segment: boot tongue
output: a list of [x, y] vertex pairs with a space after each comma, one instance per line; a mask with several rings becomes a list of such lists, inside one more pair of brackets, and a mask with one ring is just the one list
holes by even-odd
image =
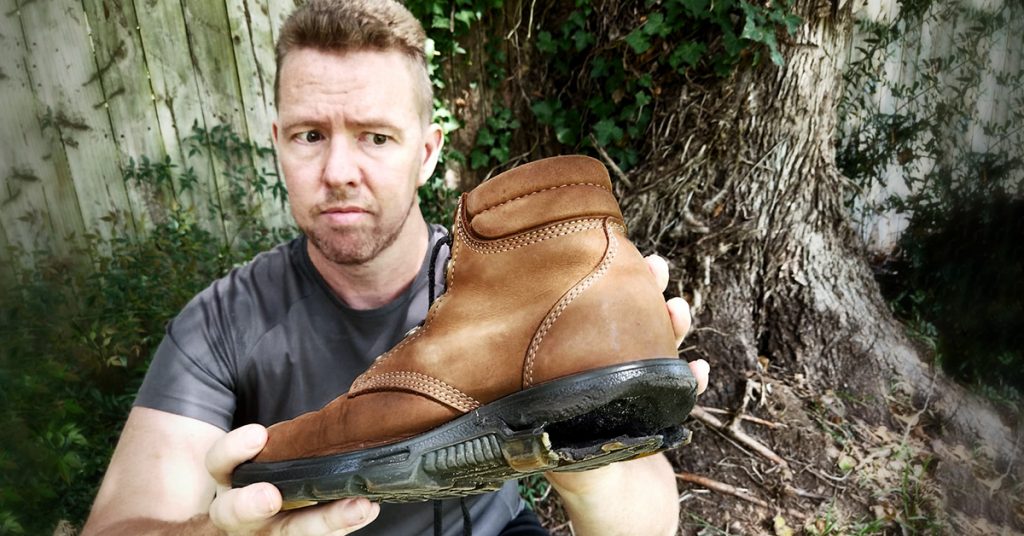
[[465, 220], [474, 234], [485, 239], [499, 238], [564, 220], [592, 217], [612, 217], [622, 221], [621, 213], [612, 193], [608, 172], [600, 161], [586, 156], [573, 155], [548, 158], [523, 165], [493, 177], [467, 194], [464, 201]]

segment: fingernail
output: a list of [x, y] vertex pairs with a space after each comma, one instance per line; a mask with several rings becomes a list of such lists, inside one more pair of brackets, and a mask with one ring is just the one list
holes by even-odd
[[346, 521], [351, 527], [365, 522], [371, 511], [371, 503], [367, 499], [362, 498], [351, 501], [346, 513]]
[[270, 514], [274, 512], [275, 506], [274, 498], [269, 490], [265, 488], [261, 488], [257, 492], [254, 502], [261, 514]]

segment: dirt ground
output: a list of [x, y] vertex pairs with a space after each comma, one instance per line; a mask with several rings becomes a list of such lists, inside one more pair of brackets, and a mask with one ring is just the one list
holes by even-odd
[[[677, 471], [681, 510], [680, 533], [684, 535], [889, 535], [930, 534], [953, 535], [1024, 534], [1024, 460], [995, 461], [983, 444], [950, 444], [928, 406], [928, 394], [906, 392], [896, 384], [883, 404], [858, 399], [855, 394], [812, 389], [799, 374], [788, 375], [768, 368], [767, 372], [739, 382], [743, 400], [734, 407], [718, 407], [714, 389], [702, 398], [688, 425], [694, 432], [692, 444], [667, 452]], [[574, 534], [556, 497], [543, 483], [533, 482], [526, 493], [534, 495], [534, 507], [554, 535]], [[1021, 408], [1006, 407], [1003, 418], [1020, 422]], [[878, 407], [888, 408], [881, 416]]]

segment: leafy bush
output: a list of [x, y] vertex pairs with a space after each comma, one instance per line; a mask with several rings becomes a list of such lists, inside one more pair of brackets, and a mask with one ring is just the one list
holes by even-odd
[[[481, 65], [483, 79], [472, 82], [472, 88], [487, 88], [491, 102], [481, 103], [481, 120], [472, 147], [465, 148], [469, 156], [447, 153], [480, 173], [478, 179], [520, 158], [512, 155], [604, 151], [623, 171], [635, 166], [651, 141], [651, 122], [660, 100], [680, 88], [701, 86], [728, 77], [741, 62], [782, 61], [780, 42], [791, 38], [799, 22], [788, 0], [749, 2], [745, 0], [670, 0], [634, 2], [591, 0], [543, 4], [505, 3], [500, 0], [410, 0], [406, 6], [423, 21], [436, 53], [432, 58], [436, 87], [445, 88], [438, 72], [464, 70], [452, 66]], [[562, 146], [539, 148], [548, 138], [546, 131]], [[518, 17], [511, 34], [500, 23]]]
[[532, 102], [531, 109], [538, 122], [552, 130], [558, 142], [571, 147], [600, 147], [625, 171], [635, 166], [651, 141], [651, 122], [663, 93], [667, 96], [673, 88], [695, 88], [729, 76], [741, 62], [758, 63], [769, 59], [780, 66], [783, 62], [778, 40], [791, 38], [801, 20], [793, 14], [790, 1], [750, 2], [743, 0], [667, 0], [616, 4], [617, 13], [601, 2], [577, 0], [575, 8], [561, 16], [553, 15], [536, 35], [536, 50], [547, 59], [547, 70], [538, 77], [546, 83], [530, 91], [548, 90]]
[[931, 336], [936, 342], [935, 349], [945, 370], [964, 381], [986, 383], [999, 387], [1011, 387], [1024, 393], [1024, 284], [1024, 201], [1005, 196], [964, 201], [947, 213], [937, 214], [930, 218], [916, 216], [902, 238], [899, 255], [889, 263], [883, 282], [898, 311], [906, 317], [917, 317], [935, 328]]
[[[211, 203], [210, 215], [201, 214], [192, 200], [199, 196], [197, 172], [191, 168], [179, 171], [167, 160], [133, 162], [124, 177], [162, 198], [165, 211], [146, 236], [139, 239], [120, 237], [104, 240], [90, 234], [66, 257], [35, 251], [32, 269], [28, 263], [13, 263], [0, 282], [0, 426], [5, 432], [0, 439], [0, 533], [45, 534], [62, 518], [80, 525], [86, 515], [153, 350], [162, 338], [165, 325], [192, 296], [241, 261], [295, 233], [292, 229], [268, 229], [258, 216], [265, 202], [284, 203], [284, 190], [274, 173], [255, 169], [250, 155], [267, 155], [266, 150], [240, 139], [224, 126], [207, 132], [197, 128], [186, 141], [193, 157], [213, 160], [221, 172], [225, 203]], [[27, 253], [13, 250], [8, 257], [16, 261]], [[113, 214], [108, 220], [115, 226], [122, 218]]]
[[[963, 380], [1024, 390], [1024, 308], [1021, 304], [1024, 251], [1024, 208], [1024, 169], [1019, 148], [1024, 144], [1024, 72], [1008, 71], [986, 65], [993, 34], [1011, 31], [1022, 6], [1009, 2], [991, 10], [964, 10], [959, 3], [930, 0], [903, 0], [898, 18], [889, 23], [861, 22], [860, 32], [865, 36], [846, 72], [846, 92], [838, 114], [845, 122], [837, 139], [837, 163], [857, 187], [851, 198], [851, 207], [869, 214], [890, 212], [905, 215], [910, 221], [896, 252], [881, 272], [883, 290], [917, 337], [931, 345], [945, 370]], [[911, 80], [892, 81], [878, 76], [882, 66], [911, 42], [915, 50], [925, 28], [955, 28], [956, 35], [948, 47], [935, 46]], [[1000, 86], [1009, 102], [1007, 115], [980, 116], [973, 102], [982, 90], [994, 91]], [[909, 192], [871, 205], [860, 195], [896, 175], [904, 181]]]

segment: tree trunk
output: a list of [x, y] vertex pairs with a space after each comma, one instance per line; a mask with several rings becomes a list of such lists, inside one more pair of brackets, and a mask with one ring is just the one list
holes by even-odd
[[[676, 293], [688, 297], [695, 314], [695, 329], [684, 350], [686, 358], [705, 357], [713, 365], [713, 385], [703, 403], [734, 408], [742, 395], [745, 377], [764, 366], [804, 376], [814, 390], [844, 392], [862, 401], [859, 413], [872, 422], [886, 422], [894, 399], [906, 400], [919, 411], [926, 405], [943, 429], [971, 446], [983, 442], [1008, 463], [1018, 449], [1012, 431], [989, 407], [922, 361], [923, 354], [908, 338], [882, 298], [844, 202], [851, 189], [835, 165], [836, 108], [842, 93], [842, 71], [853, 29], [852, 3], [797, 0], [793, 9], [803, 20], [794, 36], [779, 45], [785, 60], [782, 68], [768, 61], [743, 63], [729, 78], [702, 84], [679, 84], [661, 89], [640, 164], [622, 173], [605, 153], [633, 237], [642, 251], [659, 252], [674, 262]], [[535, 8], [535, 3], [507, 2], [499, 23], [479, 25], [476, 43], [497, 35], [514, 37], [503, 40], [512, 75], [496, 88], [463, 89], [459, 96], [500, 103], [514, 110], [525, 124], [513, 142], [512, 155], [529, 154], [533, 158], [570, 150], [556, 142], [550, 130], [532, 120], [528, 105], [539, 93], [537, 86], [551, 83], [541, 55], [531, 48], [539, 28], [557, 26], [560, 13], [554, 8]], [[618, 27], [640, 8], [624, 1], [608, 0], [595, 7], [594, 34], [620, 40], [634, 28]], [[476, 115], [454, 146], [467, 153], [485, 116]], [[487, 170], [466, 170], [461, 183], [466, 188], [481, 180]]]
[[[682, 289], [697, 306], [696, 352], [738, 378], [758, 367], [758, 358], [803, 375], [821, 390], [831, 389], [873, 402], [862, 406], [876, 421], [885, 415], [893, 395], [908, 395], [916, 409], [926, 405], [958, 439], [988, 445], [1010, 464], [1017, 447], [1012, 430], [983, 401], [969, 394], [922, 361], [923, 354], [912, 344], [882, 298], [843, 200], [850, 191], [835, 163], [836, 108], [842, 93], [842, 69], [852, 31], [851, 6], [799, 0], [794, 7], [804, 22], [790, 44], [782, 47], [786, 64], [781, 68], [767, 62], [741, 71], [721, 87], [697, 94], [681, 93], [672, 110], [664, 112], [665, 146], [631, 174], [636, 188], [623, 188], [625, 211], [633, 216], [633, 234], [656, 250], [667, 249], [656, 228], [664, 222], [680, 222], [684, 228], [669, 230], [682, 236], [685, 246], [676, 257], [688, 265]], [[712, 397], [737, 399], [744, 391], [724, 379]]]

